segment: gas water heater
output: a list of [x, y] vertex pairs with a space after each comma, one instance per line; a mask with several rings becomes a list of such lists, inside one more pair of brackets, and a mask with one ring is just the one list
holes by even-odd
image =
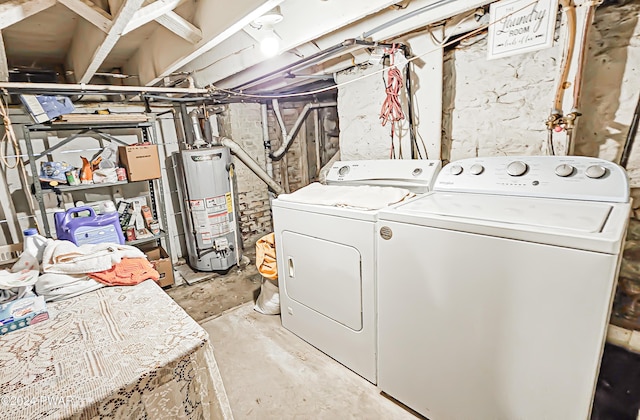
[[237, 218], [235, 213], [233, 191], [233, 167], [228, 147], [219, 146], [184, 150], [180, 152], [180, 160], [183, 184], [181, 190], [186, 242], [190, 267], [202, 271], [224, 271], [241, 260], [241, 248], [238, 237]]

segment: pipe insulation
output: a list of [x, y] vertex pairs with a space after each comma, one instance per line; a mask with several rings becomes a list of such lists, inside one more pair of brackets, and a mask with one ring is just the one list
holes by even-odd
[[276, 115], [283, 131], [283, 143], [278, 150], [270, 154], [271, 160], [277, 161], [283, 158], [292, 144], [310, 111], [315, 109], [329, 107], [337, 107], [337, 102], [333, 101], [332, 102], [314, 103], [310, 103], [305, 106], [294, 124], [289, 134], [286, 133], [286, 129], [284, 126], [284, 122], [281, 122], [281, 116], [279, 116], [279, 108], [276, 108], [277, 102], [274, 105], [274, 111], [276, 111]]
[[265, 170], [237, 143], [231, 139], [226, 137], [218, 137], [214, 139], [214, 144], [225, 146], [229, 148], [231, 152], [253, 172], [277, 195], [284, 193], [283, 188], [269, 176]]

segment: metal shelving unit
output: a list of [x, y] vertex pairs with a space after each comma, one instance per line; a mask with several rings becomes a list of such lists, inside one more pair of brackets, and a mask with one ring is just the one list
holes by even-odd
[[[51, 228], [47, 216], [44, 194], [51, 193], [47, 190], [43, 190], [39, 181], [39, 169], [36, 161], [46, 156], [51, 155], [54, 151], [86, 134], [92, 133], [103, 139], [115, 142], [125, 146], [130, 145], [106, 131], [117, 129], [139, 129], [143, 141], [147, 141], [153, 144], [157, 144], [156, 140], [155, 120], [140, 122], [76, 123], [60, 123], [24, 125], [24, 135], [28, 157], [28, 163], [31, 169], [33, 179], [34, 193], [40, 212], [45, 236], [51, 237]], [[61, 192], [69, 192], [100, 188], [105, 189], [133, 183], [148, 182], [148, 194], [150, 198], [153, 217], [160, 221], [163, 230], [159, 234], [152, 237], [137, 239], [126, 243], [134, 246], [155, 241], [158, 245], [162, 245], [169, 255], [171, 255], [171, 246], [166, 230], [168, 226], [164, 198], [164, 187], [161, 179], [129, 182], [123, 181], [113, 183], [93, 184], [84, 184], [75, 186], [61, 185], [56, 188]], [[60, 142], [36, 155], [33, 147], [31, 134], [38, 132], [56, 132], [63, 131], [74, 132]], [[160, 243], [164, 239], [164, 244]]]

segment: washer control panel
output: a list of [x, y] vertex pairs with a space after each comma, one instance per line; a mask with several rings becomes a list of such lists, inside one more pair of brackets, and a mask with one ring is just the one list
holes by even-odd
[[422, 193], [430, 191], [441, 168], [441, 162], [437, 160], [421, 160], [398, 159], [394, 160], [372, 160], [350, 161], [338, 161], [333, 164], [327, 176], [327, 185], [356, 185], [386, 186], [406, 188], [415, 193]]
[[525, 156], [511, 157], [502, 156], [498, 157], [472, 158], [455, 161], [445, 166], [439, 174], [434, 187], [435, 190], [540, 197], [574, 199], [615, 202], [627, 202], [629, 198], [629, 187], [626, 173], [623, 168], [615, 163], [597, 158], [573, 156]]

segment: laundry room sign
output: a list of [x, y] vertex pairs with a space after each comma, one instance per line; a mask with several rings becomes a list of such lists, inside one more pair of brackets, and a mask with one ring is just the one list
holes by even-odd
[[558, 5], [558, 0], [505, 0], [490, 4], [490, 23], [488, 35], [488, 59], [494, 59], [547, 48], [552, 46], [554, 35]]

